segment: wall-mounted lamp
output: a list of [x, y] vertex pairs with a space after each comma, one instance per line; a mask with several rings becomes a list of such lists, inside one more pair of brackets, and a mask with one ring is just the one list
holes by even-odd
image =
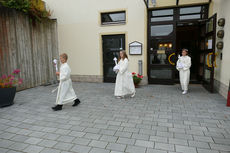
[[217, 37], [219, 38], [223, 38], [224, 36], [224, 30], [219, 30], [217, 33]]
[[218, 21], [218, 25], [221, 27], [224, 27], [225, 23], [225, 19], [224, 18], [220, 18]]
[[219, 43], [218, 41], [216, 45], [217, 49], [222, 50], [224, 45], [222, 41], [219, 41]]

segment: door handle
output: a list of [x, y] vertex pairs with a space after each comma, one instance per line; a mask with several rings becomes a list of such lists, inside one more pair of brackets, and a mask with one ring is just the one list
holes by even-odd
[[[211, 55], [212, 57], [213, 55], [213, 53], [209, 53], [207, 59], [207, 66], [211, 68], [212, 66], [213, 68], [213, 64], [211, 63], [210, 65], [210, 60], [209, 60]], [[215, 52], [214, 63], [214, 67], [217, 67], [216, 60], [216, 58], [218, 54], [216, 53]]]
[[173, 53], [169, 55], [168, 60], [171, 65], [175, 65], [176, 64], [172, 62], [171, 59], [172, 56], [175, 56], [175, 53]]

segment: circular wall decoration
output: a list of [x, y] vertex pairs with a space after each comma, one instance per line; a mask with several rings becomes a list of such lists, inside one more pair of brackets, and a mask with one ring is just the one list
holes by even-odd
[[223, 49], [224, 44], [222, 43], [224, 42], [221, 41], [217, 42], [216, 46], [218, 50], [219, 48], [220, 50]]
[[218, 21], [218, 25], [221, 27], [223, 27], [225, 24], [225, 19], [224, 18], [220, 18]]
[[217, 33], [217, 37], [219, 38], [223, 38], [224, 36], [224, 30], [219, 30]]

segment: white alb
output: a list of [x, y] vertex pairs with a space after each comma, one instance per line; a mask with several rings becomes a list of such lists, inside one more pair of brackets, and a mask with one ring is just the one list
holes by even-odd
[[186, 93], [183, 94], [186, 94], [187, 93], [188, 89], [189, 82], [190, 78], [190, 72], [191, 62], [191, 58], [188, 56], [179, 56], [178, 58], [177, 65], [176, 67], [179, 72], [180, 82], [182, 90], [186, 92]]
[[135, 88], [132, 75], [128, 70], [128, 60], [127, 58], [123, 59], [125, 60], [121, 59], [118, 64], [119, 66], [119, 70], [117, 74], [116, 80], [115, 89], [114, 95], [117, 97], [122, 97], [128, 95], [134, 95], [136, 91], [135, 92]]
[[67, 103], [72, 102], [76, 99], [77, 99], [77, 97], [72, 86], [72, 81], [70, 77], [71, 70], [68, 64], [66, 63], [65, 63], [61, 65], [60, 70], [60, 82], [58, 88], [57, 96], [56, 101], [56, 105], [62, 105]]

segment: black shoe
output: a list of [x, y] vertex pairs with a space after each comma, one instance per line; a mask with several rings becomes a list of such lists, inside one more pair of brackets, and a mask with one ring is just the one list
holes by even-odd
[[73, 107], [78, 105], [79, 103], [80, 105], [80, 100], [78, 99], [77, 98], [74, 102], [73, 106], [72, 104]]
[[51, 108], [55, 111], [62, 110], [62, 106], [64, 105], [56, 105], [56, 106]]

